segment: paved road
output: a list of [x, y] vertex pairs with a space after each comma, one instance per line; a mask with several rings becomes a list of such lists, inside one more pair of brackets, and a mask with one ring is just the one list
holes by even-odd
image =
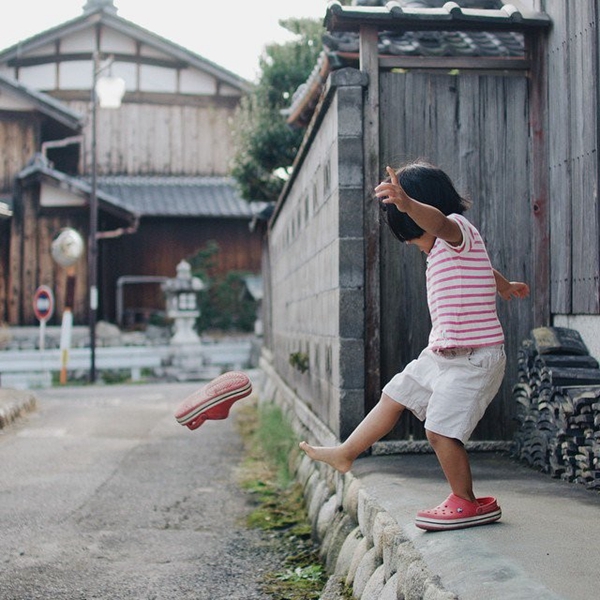
[[50, 389], [37, 392], [40, 409], [0, 433], [0, 600], [55, 600], [128, 599], [178, 600], [265, 599], [256, 582], [257, 574], [275, 564], [272, 550], [257, 532], [244, 528], [243, 519], [250, 509], [245, 494], [238, 488], [234, 474], [243, 450], [231, 420], [207, 423], [194, 432], [180, 426], [173, 417], [173, 409], [198, 385], [190, 383]]

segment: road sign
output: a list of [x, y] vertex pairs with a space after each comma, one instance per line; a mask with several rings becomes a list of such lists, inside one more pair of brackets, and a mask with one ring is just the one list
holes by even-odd
[[44, 322], [48, 320], [52, 315], [54, 310], [54, 297], [52, 291], [48, 286], [42, 285], [37, 288], [34, 297], [34, 302], [33, 304], [35, 316], [39, 321]]

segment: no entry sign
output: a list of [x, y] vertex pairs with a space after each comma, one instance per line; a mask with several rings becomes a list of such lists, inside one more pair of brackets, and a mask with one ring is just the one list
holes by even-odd
[[54, 297], [52, 291], [48, 286], [42, 285], [37, 288], [34, 297], [34, 301], [33, 305], [36, 318], [43, 323], [49, 319], [52, 316], [54, 308]]

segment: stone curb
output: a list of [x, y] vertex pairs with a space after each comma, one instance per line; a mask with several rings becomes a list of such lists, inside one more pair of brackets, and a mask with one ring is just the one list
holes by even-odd
[[457, 596], [443, 588], [438, 577], [431, 572], [412, 543], [392, 516], [383, 509], [351, 473], [340, 475], [328, 466], [311, 461], [306, 455], [299, 455], [295, 467], [296, 477], [303, 487], [305, 499], [314, 537], [320, 546], [320, 554], [331, 577], [319, 600], [339, 600], [343, 598], [343, 585], [351, 586], [354, 598], [361, 600], [457, 600]]
[[[349, 586], [357, 600], [459, 600], [456, 595], [444, 589], [438, 576], [431, 572], [419, 552], [390, 513], [383, 509], [357, 478], [350, 472], [342, 475], [326, 464], [313, 461], [300, 451], [290, 465], [297, 481], [302, 485], [313, 536], [320, 547], [320, 557], [325, 563], [330, 578], [319, 600], [344, 600], [343, 585]], [[259, 382], [259, 402], [274, 402], [280, 406], [297, 433], [314, 440], [313, 422], [308, 423], [303, 414], [298, 415], [294, 392], [275, 382], [276, 374], [270, 371], [274, 378], [267, 376]]]
[[7, 388], [0, 388], [0, 430], [6, 427], [15, 421], [15, 420], [28, 412], [34, 411], [37, 407], [37, 399], [35, 395], [29, 391], [24, 391]]

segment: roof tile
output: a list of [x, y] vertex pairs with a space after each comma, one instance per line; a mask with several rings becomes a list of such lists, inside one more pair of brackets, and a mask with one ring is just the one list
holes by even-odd
[[252, 205], [240, 197], [234, 179], [225, 177], [179, 176], [103, 176], [98, 178], [98, 188], [114, 196], [121, 198], [124, 203], [141, 216], [198, 217], [231, 218], [251, 219], [255, 214]]
[[[378, 50], [380, 56], [435, 57], [525, 59], [524, 34], [516, 30], [524, 18], [518, 11], [512, 10], [500, 0], [458, 0], [452, 3], [441, 0], [355, 0], [353, 7], [343, 6], [333, 3], [329, 5], [326, 21], [329, 31], [323, 35], [324, 49], [307, 81], [297, 88], [292, 97], [291, 105], [282, 112], [291, 126], [306, 127], [310, 121], [329, 72], [346, 66], [357, 67], [359, 58], [359, 35], [356, 23], [368, 22], [378, 27]], [[348, 28], [332, 22], [348, 14], [355, 20], [351, 23], [344, 17], [344, 24]], [[530, 19], [537, 24], [536, 18], [546, 26], [549, 22], [545, 15], [535, 15]], [[485, 31], [488, 26], [494, 31]], [[408, 20], [400, 19], [403, 14]], [[464, 24], [465, 30], [460, 29]]]

